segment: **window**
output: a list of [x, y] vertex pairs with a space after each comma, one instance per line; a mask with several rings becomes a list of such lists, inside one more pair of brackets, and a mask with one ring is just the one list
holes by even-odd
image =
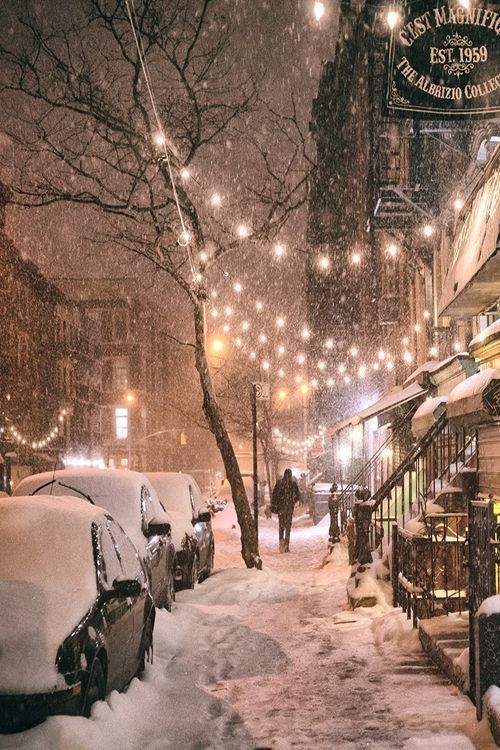
[[113, 383], [115, 391], [125, 391], [128, 387], [128, 364], [126, 360], [123, 359], [113, 360]]
[[115, 421], [116, 439], [128, 439], [128, 409], [126, 408], [120, 407], [115, 409]]
[[118, 550], [122, 566], [123, 573], [127, 578], [139, 580], [144, 583], [144, 577], [143, 570], [136, 551], [131, 542], [119, 526], [111, 521], [108, 521], [108, 528]]
[[106, 588], [110, 588], [116, 578], [122, 575], [122, 571], [116, 548], [107, 528], [103, 526], [100, 531], [100, 543], [101, 553], [102, 571], [101, 575], [103, 584]]
[[141, 489], [141, 521], [143, 530], [144, 532], [147, 528], [154, 515], [154, 511], [152, 499], [149, 490], [144, 485]]

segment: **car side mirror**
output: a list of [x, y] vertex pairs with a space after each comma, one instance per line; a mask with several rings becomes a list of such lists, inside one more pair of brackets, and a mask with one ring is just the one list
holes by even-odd
[[121, 598], [136, 597], [140, 595], [141, 591], [141, 583], [135, 579], [126, 579], [116, 578], [111, 589], [105, 591], [105, 599], [111, 599], [116, 597]]
[[207, 523], [211, 521], [211, 513], [208, 511], [203, 511], [199, 513], [198, 517], [194, 519], [193, 523]]
[[160, 521], [155, 518], [153, 518], [148, 525], [144, 533], [146, 537], [168, 535], [171, 533], [171, 524], [167, 522]]

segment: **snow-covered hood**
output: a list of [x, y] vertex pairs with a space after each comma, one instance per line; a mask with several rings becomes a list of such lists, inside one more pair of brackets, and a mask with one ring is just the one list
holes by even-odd
[[63, 677], [56, 669], [56, 658], [59, 647], [90, 608], [92, 602], [87, 591], [82, 589], [70, 592], [25, 581], [2, 581], [0, 583], [0, 600], [2, 604], [2, 614], [0, 620], [0, 692], [10, 694], [46, 692], [68, 688]]

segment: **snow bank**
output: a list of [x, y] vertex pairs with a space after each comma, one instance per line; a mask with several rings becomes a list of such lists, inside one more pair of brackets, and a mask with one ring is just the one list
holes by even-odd
[[380, 605], [384, 606], [388, 605], [390, 594], [390, 586], [377, 577], [377, 565], [368, 565], [361, 566], [354, 565], [352, 571], [347, 583], [347, 592], [351, 606], [355, 609], [358, 607], [371, 607], [375, 605]]

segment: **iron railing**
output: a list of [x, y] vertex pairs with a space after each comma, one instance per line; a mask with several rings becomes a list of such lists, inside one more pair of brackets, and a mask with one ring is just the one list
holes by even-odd
[[401, 435], [404, 429], [408, 428], [412, 417], [418, 405], [412, 403], [401, 418], [391, 427], [391, 433], [359, 471], [340, 493], [338, 505], [339, 509], [341, 530], [345, 531], [347, 520], [351, 515], [355, 500], [355, 493], [358, 488], [366, 487], [373, 493], [385, 480], [387, 457], [389, 451], [392, 455], [392, 469], [399, 464], [404, 457], [399, 452], [394, 450], [395, 445], [400, 442]]
[[403, 609], [416, 628], [418, 618], [427, 618], [452, 612], [462, 612], [466, 606], [467, 584], [467, 570], [464, 565], [465, 545], [465, 533], [467, 521], [467, 513], [437, 513], [427, 515], [425, 522], [425, 531], [418, 534], [413, 533], [394, 523], [392, 527], [392, 569], [393, 605]]
[[442, 414], [413, 448], [383, 485], [375, 493], [372, 498], [373, 509], [372, 522], [376, 530], [374, 537], [381, 540], [382, 547], [387, 543], [393, 522], [404, 528], [410, 519], [424, 512], [427, 500], [437, 492], [458, 472], [461, 458], [474, 454], [476, 439], [475, 432], [469, 435], [464, 430], [456, 428], [448, 422], [446, 414]]

